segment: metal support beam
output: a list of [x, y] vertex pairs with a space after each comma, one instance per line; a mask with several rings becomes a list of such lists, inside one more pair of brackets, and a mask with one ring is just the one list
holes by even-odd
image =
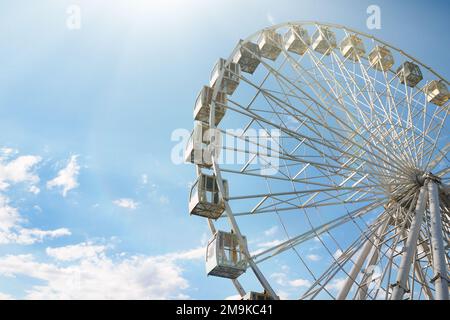
[[391, 299], [394, 300], [399, 300], [403, 299], [404, 294], [407, 290], [407, 283], [410, 271], [413, 261], [417, 247], [417, 242], [419, 235], [421, 225], [424, 217], [426, 202], [426, 186], [422, 186], [420, 191], [415, 210], [411, 225], [410, 227], [401, 262], [398, 270], [396, 283], [394, 284], [394, 288]]
[[242, 299], [246, 294], [245, 290], [237, 279], [232, 279], [232, 282], [238, 292]]
[[360, 283], [360, 287], [357, 292], [356, 297], [357, 300], [365, 300], [367, 297], [369, 286], [369, 281], [372, 278], [374, 271], [371, 267], [377, 264], [381, 249], [380, 248], [380, 244], [384, 240], [384, 236], [389, 224], [389, 217], [379, 229], [375, 238], [373, 247], [371, 251], [370, 258], [367, 262], [365, 268], [363, 277]]
[[386, 226], [386, 222], [379, 226], [373, 236], [370, 237], [366, 240], [362, 250], [359, 255], [349, 274], [343, 287], [339, 293], [336, 299], [339, 300], [345, 300], [352, 286], [356, 281], [356, 279], [360, 271], [365, 260], [366, 260], [369, 253], [372, 249], [374, 245], [374, 242], [385, 227]]
[[339, 300], [345, 300], [353, 284], [356, 280], [356, 278], [361, 269], [361, 268], [369, 253], [372, 247], [372, 243], [370, 239], [367, 239], [362, 250], [359, 255], [349, 274], [343, 287], [339, 293], [336, 299]]
[[442, 220], [439, 201], [438, 186], [436, 182], [431, 180], [428, 184], [429, 201], [431, 224], [431, 241], [433, 264], [434, 279], [433, 279], [436, 293], [434, 297], [438, 300], [449, 300], [449, 295], [447, 270], [445, 258], [444, 241], [442, 231]]

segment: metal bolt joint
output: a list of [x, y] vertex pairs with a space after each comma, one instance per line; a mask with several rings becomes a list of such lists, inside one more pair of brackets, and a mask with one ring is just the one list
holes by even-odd
[[398, 286], [398, 287], [402, 289], [404, 293], [408, 293], [411, 291], [407, 288], [403, 287], [400, 283], [401, 282], [396, 281], [398, 282], [391, 284], [391, 287], [394, 288]]
[[430, 181], [432, 181], [438, 184], [442, 183], [441, 182], [441, 178], [432, 174], [431, 172], [427, 172], [421, 175], [420, 174], [416, 175], [416, 180], [418, 184], [422, 186]]
[[441, 279], [447, 282], [448, 283], [450, 282], [448, 277], [444, 275], [440, 274], [442, 273], [437, 273], [431, 280], [430, 278], [430, 282], [433, 283], [440, 278]]

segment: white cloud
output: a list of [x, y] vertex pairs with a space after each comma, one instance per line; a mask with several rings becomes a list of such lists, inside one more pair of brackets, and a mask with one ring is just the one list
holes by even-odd
[[264, 231], [264, 235], [267, 236], [271, 236], [275, 235], [278, 231], [278, 226], [274, 226], [270, 228], [269, 229]]
[[5, 163], [4, 159], [0, 158], [0, 191], [5, 191], [12, 183], [15, 184], [25, 182], [33, 185], [39, 183], [39, 178], [33, 171], [34, 167], [41, 161], [41, 158], [37, 156], [21, 156], [15, 159]]
[[20, 228], [16, 240], [16, 242], [20, 244], [33, 244], [37, 242], [41, 242], [48, 238], [52, 239], [71, 235], [71, 231], [66, 228], [61, 228], [53, 230], [42, 230], [34, 228], [32, 229]]
[[265, 242], [259, 243], [255, 245], [260, 249], [258, 249], [253, 252], [252, 251], [252, 255], [256, 255], [261, 253], [270, 248], [272, 248], [282, 243], [283, 241], [276, 239], [276, 240]]
[[288, 292], [281, 290], [280, 289], [277, 293], [278, 297], [282, 300], [286, 300], [290, 299], [290, 294]]
[[38, 194], [40, 193], [40, 189], [36, 186], [32, 186], [29, 188], [29, 192], [33, 193], [34, 194]]
[[39, 262], [31, 255], [8, 255], [0, 258], [0, 275], [7, 276], [25, 275], [29, 277], [43, 281], [44, 283], [32, 287], [26, 291], [26, 298], [31, 299], [170, 299], [189, 298], [184, 292], [189, 286], [188, 280], [183, 277], [183, 269], [178, 262], [200, 258], [199, 249], [195, 249], [183, 252], [177, 252], [160, 256], [142, 256], [138, 255], [129, 257], [120, 255], [112, 257], [108, 256], [106, 246], [97, 246], [90, 243], [82, 243], [82, 244], [59, 248], [48, 248], [47, 252], [50, 256], [65, 261], [65, 265]]
[[326, 289], [329, 290], [333, 290], [337, 292], [338, 292], [342, 289], [345, 284], [346, 280], [346, 278], [336, 278], [338, 279], [333, 279], [330, 283], [326, 285]]
[[281, 299], [298, 299], [306, 289], [311, 287], [312, 283], [310, 280], [302, 278], [297, 278], [292, 276], [290, 269], [287, 265], [282, 265], [279, 272], [271, 273], [270, 277], [273, 281], [278, 287], [274, 289], [276, 289], [277, 293]]
[[46, 251], [47, 255], [61, 261], [72, 261], [82, 259], [87, 259], [91, 258], [96, 257], [101, 254], [106, 250], [106, 246], [102, 245], [95, 245], [89, 242], [85, 242], [79, 244], [56, 248], [47, 248]]
[[233, 295], [226, 297], [225, 300], [241, 300], [241, 296], [239, 295]]
[[70, 235], [70, 230], [63, 228], [48, 231], [35, 228], [28, 229], [22, 226], [22, 224], [27, 221], [20, 214], [18, 209], [11, 206], [9, 198], [6, 197], [0, 194], [0, 244], [14, 243], [28, 245], [38, 242], [42, 242], [47, 238], [55, 238], [63, 236]]
[[[11, 201], [8, 197], [0, 193], [0, 244], [9, 244], [11, 243], [29, 245], [37, 242], [41, 242], [48, 238], [51, 239], [71, 234], [69, 230], [64, 228], [53, 230], [43, 230], [36, 228], [27, 228], [23, 225], [28, 222], [20, 213], [18, 208], [13, 207], [10, 203]], [[0, 151], [0, 155], [6, 155], [7, 157], [0, 157], [0, 191], [5, 191], [10, 187], [20, 183], [27, 183], [27, 191], [36, 194], [40, 192], [40, 188], [36, 186], [40, 180], [38, 176], [34, 171], [37, 164], [41, 161], [41, 157], [28, 155], [12, 158], [18, 151], [3, 147]]]
[[277, 239], [276, 240], [265, 242], [257, 244], [258, 247], [264, 249], [272, 248], [273, 247], [278, 245], [282, 243], [282, 241]]
[[7, 294], [0, 292], [0, 300], [13, 300], [13, 297]]
[[205, 256], [205, 248], [203, 247], [198, 247], [200, 248], [191, 249], [191, 250], [173, 253], [168, 254], [164, 256], [165, 258], [173, 261], [182, 260], [190, 260], [203, 259]]
[[23, 221], [17, 209], [11, 206], [10, 206], [8, 198], [0, 194], [0, 232], [4, 232], [8, 231], [14, 227], [22, 221]]
[[79, 185], [77, 180], [79, 175], [80, 167], [77, 162], [78, 155], [74, 155], [70, 157], [67, 166], [59, 171], [57, 176], [54, 179], [47, 182], [47, 189], [51, 189], [55, 187], [59, 187], [62, 188], [62, 194], [64, 198], [70, 190], [77, 188]]
[[3, 156], [9, 156], [18, 152], [17, 150], [11, 148], [5, 147], [1, 148], [0, 149], [0, 154]]
[[316, 262], [320, 260], [321, 260], [321, 256], [314, 254], [309, 254], [308, 256], [307, 254], [307, 259], [311, 260], [312, 261]]
[[126, 198], [121, 198], [123, 199], [118, 199], [113, 201], [113, 205], [114, 204], [119, 207], [127, 209], [134, 210], [138, 207], [138, 203], [133, 200], [134, 199]]
[[141, 177], [141, 181], [143, 185], [144, 183], [144, 185], [148, 184], [148, 175], [146, 174], [142, 174]]
[[304, 287], [309, 288], [311, 286], [311, 282], [309, 280], [303, 279], [297, 279], [289, 281], [289, 285], [293, 287]]
[[297, 278], [297, 279], [290, 280], [287, 274], [283, 272], [277, 272], [279, 273], [274, 273], [269, 276], [274, 280], [274, 282], [282, 288], [278, 290], [278, 295], [283, 299], [289, 299], [290, 296], [296, 297], [300, 296], [299, 288], [308, 288], [311, 286], [311, 282], [306, 279]]
[[288, 278], [286, 273], [276, 272], [270, 275], [271, 278], [274, 279], [275, 283], [279, 284], [277, 285], [285, 286], [289, 284]]

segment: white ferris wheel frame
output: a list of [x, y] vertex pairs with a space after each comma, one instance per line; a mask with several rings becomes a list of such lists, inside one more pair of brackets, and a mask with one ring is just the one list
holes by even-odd
[[[436, 298], [448, 299], [448, 292], [445, 288], [448, 282], [444, 275], [446, 271], [446, 265], [442, 258], [443, 249], [442, 228], [439, 205], [438, 186], [434, 176], [425, 176], [426, 182], [420, 190], [415, 209], [409, 208], [417, 213], [413, 218], [406, 247], [411, 249], [405, 252], [405, 257], [399, 267], [400, 272], [398, 285], [394, 289], [392, 295], [393, 299], [401, 298], [407, 289], [405, 285], [408, 279], [410, 262], [414, 253], [412, 245], [408, 246], [408, 242], [415, 245], [419, 236], [420, 223], [425, 211], [427, 194], [430, 194], [430, 213], [433, 221], [431, 231], [433, 235], [433, 261], [440, 261], [434, 264], [435, 272], [443, 277], [434, 280], [441, 282], [436, 285]], [[258, 280], [267, 293], [274, 299], [278, 299], [277, 294], [259, 268], [257, 264], [269, 258], [278, 253], [293, 247], [305, 239], [295, 238], [288, 241], [255, 256], [251, 255], [247, 248], [242, 234], [231, 207], [228, 203], [229, 199], [224, 199], [226, 217], [233, 231], [237, 236], [240, 244], [244, 249], [244, 253], [250, 267]], [[322, 23], [311, 21], [298, 21], [279, 24], [260, 30], [243, 40], [235, 49], [225, 63], [230, 63], [233, 56], [242, 45], [254, 39], [265, 30], [277, 30], [281, 28], [287, 28], [294, 25], [307, 26], [324, 26], [338, 29], [373, 40], [398, 53], [421, 66], [449, 86], [449, 82], [429, 67], [397, 48], [368, 34], [337, 24]], [[357, 275], [371, 250], [374, 246], [373, 242], [368, 240], [359, 246], [360, 254], [348, 276], [348, 280], [336, 299], [345, 299]], [[220, 194], [226, 194], [221, 169], [213, 149], [211, 153], [212, 169], [217, 180], [217, 184]], [[216, 129], [215, 116], [215, 100], [219, 91], [219, 86], [214, 86], [209, 118], [209, 125], [210, 129]], [[379, 236], [385, 231], [388, 221], [386, 219], [375, 224], [371, 233], [374, 237], [373, 241], [380, 241]], [[242, 298], [247, 293], [237, 279], [232, 279], [233, 284]], [[449, 144], [447, 144], [441, 152], [440, 158], [430, 162], [431, 166], [440, 162], [446, 155]], [[353, 218], [350, 214], [348, 219], [342, 221], [338, 218], [328, 224], [327, 228], [347, 222]], [[320, 290], [324, 288], [325, 284], [320, 284], [323, 279], [317, 279], [320, 288], [315, 291], [309, 292], [310, 296], [305, 293], [304, 297], [314, 297]], [[212, 234], [217, 231], [213, 220], [208, 218], [208, 224]], [[223, 79], [225, 70], [221, 69], [217, 82], [220, 83]], [[425, 295], [429, 298], [433, 297], [429, 289], [425, 288]], [[197, 175], [201, 174], [201, 168], [197, 165]], [[321, 230], [312, 230], [311, 237]], [[443, 175], [447, 174], [448, 168], [446, 168]], [[433, 154], [434, 150], [430, 152], [430, 159]], [[214, 145], [213, 137], [210, 145]], [[398, 160], [393, 156], [392, 161]], [[380, 206], [378, 202], [373, 206]], [[372, 209], [368, 206], [367, 210]]]

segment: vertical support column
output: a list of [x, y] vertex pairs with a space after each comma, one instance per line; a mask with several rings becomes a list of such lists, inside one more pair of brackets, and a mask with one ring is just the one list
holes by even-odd
[[424, 217], [425, 208], [426, 204], [426, 186], [422, 186], [420, 191], [411, 225], [409, 231], [408, 236], [397, 275], [397, 280], [395, 284], [391, 299], [394, 300], [401, 300], [403, 296], [407, 289], [406, 289], [408, 278], [415, 254], [417, 247], [417, 242], [419, 235], [420, 228]]
[[353, 284], [356, 280], [356, 278], [361, 269], [363, 264], [367, 257], [372, 247], [372, 244], [371, 239], [367, 239], [360, 254], [359, 255], [349, 274], [343, 287], [339, 293], [336, 299], [339, 300], [345, 300]]
[[379, 235], [385, 227], [385, 223], [383, 223], [382, 226], [378, 227], [373, 237], [367, 238], [364, 245], [362, 250], [359, 255], [348, 276], [344, 285], [338, 295], [336, 299], [339, 300], [345, 300], [352, 286], [355, 282], [359, 272], [361, 271], [362, 266], [368, 255], [374, 245], [374, 243]]
[[449, 295], [447, 271], [445, 258], [444, 243], [442, 231], [442, 220], [439, 201], [438, 186], [436, 182], [431, 179], [428, 184], [430, 214], [431, 218], [431, 240], [433, 264], [434, 279], [433, 279], [436, 293], [434, 297], [438, 300], [449, 300]]
[[389, 224], [390, 218], [387, 218], [383, 224], [378, 231], [376, 236], [374, 240], [374, 244], [370, 255], [370, 259], [367, 261], [363, 277], [360, 283], [360, 287], [357, 291], [356, 298], [358, 300], [365, 300], [367, 296], [368, 292], [368, 286], [369, 288], [368, 281], [373, 276], [374, 271], [371, 267], [376, 265], [378, 261], [380, 250], [380, 243], [384, 240], [384, 235], [387, 229]]

